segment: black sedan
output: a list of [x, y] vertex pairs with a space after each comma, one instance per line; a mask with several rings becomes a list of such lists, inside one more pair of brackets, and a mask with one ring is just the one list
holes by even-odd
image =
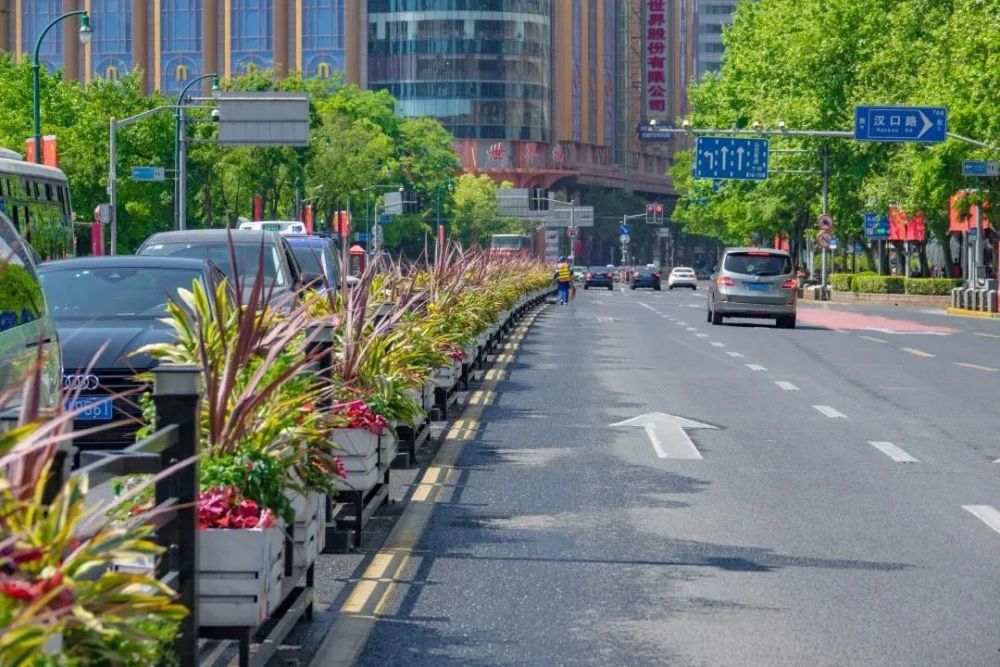
[[[177, 300], [179, 288], [190, 289], [196, 280], [207, 286], [218, 284], [225, 276], [213, 263], [202, 259], [130, 256], [118, 256], [81, 258], [43, 263], [39, 267], [40, 280], [57, 328], [63, 361], [63, 388], [75, 403], [68, 408], [87, 407], [74, 421], [74, 430], [81, 431], [112, 422], [123, 423], [74, 438], [74, 445], [82, 450], [121, 448], [132, 443], [140, 423], [139, 392], [145, 389], [135, 374], [152, 369], [157, 363], [149, 356], [131, 354], [145, 345], [171, 341], [172, 329], [160, 320], [165, 317], [167, 300]], [[128, 394], [108, 400], [114, 394]]]
[[661, 291], [661, 276], [659, 272], [648, 268], [642, 268], [634, 271], [631, 280], [631, 289], [644, 288], [651, 288], [657, 291]]
[[584, 289], [588, 289], [591, 287], [603, 287], [609, 290], [613, 290], [615, 274], [613, 269], [601, 267], [593, 267], [584, 274]]

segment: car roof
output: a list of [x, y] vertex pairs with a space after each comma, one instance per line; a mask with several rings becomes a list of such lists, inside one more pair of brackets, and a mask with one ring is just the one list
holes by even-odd
[[294, 247], [299, 246], [320, 247], [333, 243], [333, 239], [329, 237], [318, 236], [314, 235], [284, 234], [284, 238], [288, 240], [289, 244]]
[[725, 254], [733, 253], [764, 252], [777, 255], [790, 256], [788, 251], [763, 247], [733, 247], [725, 249]]
[[190, 243], [227, 241], [230, 234], [234, 243], [259, 243], [262, 238], [268, 243], [280, 243], [281, 234], [274, 232], [267, 232], [258, 230], [218, 229], [204, 229], [200, 230], [172, 231], [156, 233], [145, 240], [143, 246], [153, 243]]
[[209, 263], [206, 259], [162, 256], [116, 255], [112, 256], [92, 256], [43, 262], [39, 267], [39, 271], [69, 270], [76, 269], [110, 267], [143, 268], [164, 268], [198, 270], [204, 269]]

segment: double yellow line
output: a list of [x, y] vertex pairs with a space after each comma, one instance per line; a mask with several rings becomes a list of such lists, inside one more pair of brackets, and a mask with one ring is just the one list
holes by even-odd
[[406, 508], [379, 551], [374, 555], [342, 606], [337, 619], [324, 639], [311, 663], [311, 667], [345, 667], [354, 664], [363, 650], [378, 618], [382, 615], [395, 587], [402, 579], [415, 548], [432, 514], [434, 506], [448, 489], [453, 488], [458, 475], [455, 467], [467, 443], [475, 438], [481, 426], [483, 408], [493, 403], [497, 394], [497, 385], [509, 375], [506, 369], [535, 317], [532, 313], [521, 323], [505, 348], [507, 352], [497, 356], [496, 365], [486, 372], [481, 388], [472, 392], [462, 416], [451, 425], [437, 454], [418, 482]]

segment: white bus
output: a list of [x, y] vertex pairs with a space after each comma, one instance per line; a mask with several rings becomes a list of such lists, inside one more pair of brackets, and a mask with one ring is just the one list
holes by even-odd
[[18, 153], [0, 148], [0, 210], [15, 226], [17, 230], [42, 260], [64, 258], [76, 254], [76, 241], [72, 219], [72, 210], [68, 182], [64, 173], [59, 169], [24, 161]]

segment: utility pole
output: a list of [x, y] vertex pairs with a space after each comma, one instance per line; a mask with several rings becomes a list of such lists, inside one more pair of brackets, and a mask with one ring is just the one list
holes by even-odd
[[110, 158], [109, 165], [108, 184], [107, 189], [109, 197], [109, 206], [111, 214], [111, 220], [107, 221], [110, 228], [110, 255], [117, 255], [117, 213], [116, 209], [117, 199], [117, 189], [116, 185], [117, 173], [116, 163], [117, 155], [117, 121], [113, 116], [110, 120], [109, 135], [109, 150]]
[[[826, 216], [829, 212], [829, 176], [828, 153], [828, 148], [825, 144], [821, 147], [822, 169], [822, 213]], [[821, 290], [822, 300], [826, 300], [827, 296], [827, 249], [823, 247], [822, 254], [822, 263]]]

